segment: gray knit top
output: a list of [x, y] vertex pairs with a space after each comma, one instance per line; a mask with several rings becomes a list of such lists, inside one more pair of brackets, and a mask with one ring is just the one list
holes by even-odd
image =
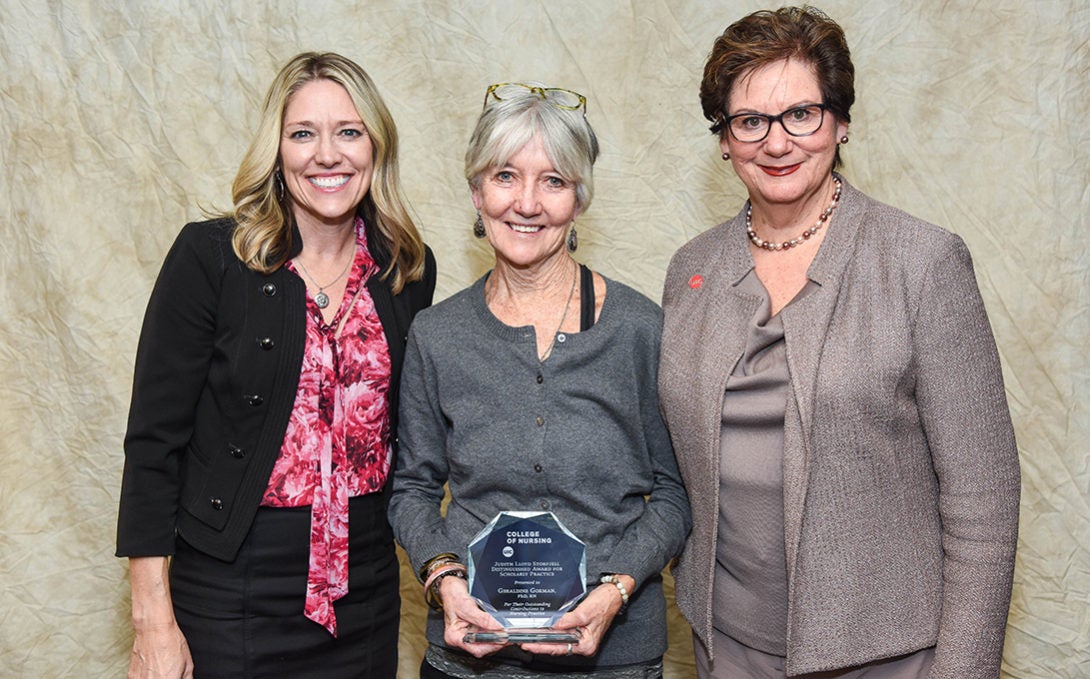
[[[471, 287], [418, 314], [410, 331], [401, 387], [400, 449], [390, 507], [390, 520], [415, 569], [444, 551], [465, 556], [467, 544], [498, 512], [506, 510], [550, 510], [587, 545], [587, 588], [593, 587], [602, 573], [626, 573], [638, 583], [626, 613], [616, 617], [595, 658], [576, 657], [551, 659], [555, 664], [584, 669], [654, 661], [666, 651], [665, 604], [659, 572], [681, 549], [690, 528], [689, 506], [668, 436], [657, 405], [657, 367], [662, 313], [656, 304], [622, 284], [607, 279], [607, 293], [598, 322], [586, 332], [560, 334], [547, 361], [539, 365], [533, 327], [507, 327], [486, 307], [483, 277]], [[427, 636], [432, 645], [442, 646], [443, 618], [434, 610], [428, 619]], [[439, 509], [448, 481], [452, 498], [444, 518]], [[511, 649], [513, 662], [520, 653]]]

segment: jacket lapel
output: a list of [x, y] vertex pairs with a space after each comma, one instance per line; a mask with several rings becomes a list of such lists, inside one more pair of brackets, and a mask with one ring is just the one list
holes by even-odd
[[748, 325], [761, 302], [760, 298], [743, 291], [738, 285], [753, 268], [752, 262], [740, 216], [720, 228], [724, 231], [719, 241], [723, 248], [711, 258], [710, 268], [713, 272], [703, 290], [707, 296], [703, 313], [693, 315], [707, 323], [706, 327], [694, 329], [694, 335], [703, 346], [693, 346], [691, 356], [700, 363], [694, 365], [693, 374], [702, 376], [699, 394], [694, 400], [704, 411], [698, 418], [708, 426], [707, 478], [715, 481], [711, 496], [715, 498], [715, 507], [708, 507], [709, 511], [717, 511], [720, 469], [719, 446], [723, 399], [728, 378], [745, 347]]
[[809, 294], [786, 307], [782, 313], [793, 400], [788, 403], [784, 427], [784, 451], [783, 464], [785, 536], [789, 577], [793, 571], [799, 542], [808, 482], [810, 432], [812, 427], [818, 374], [822, 352], [836, 307], [844, 272], [850, 260], [865, 211], [862, 195], [842, 179], [844, 185], [841, 200], [825, 238], [808, 271], [808, 276], [818, 287]]
[[[687, 472], [688, 482], [700, 486], [690, 489], [690, 497], [700, 504], [704, 516], [717, 516], [721, 411], [727, 378], [744, 347], [747, 324], [760, 300], [742, 292], [736, 285], [753, 266], [744, 238], [745, 234], [739, 217], [702, 234], [700, 241], [671, 263], [671, 276], [678, 276], [663, 307], [667, 317], [663, 345], [663, 390], [670, 393], [674, 404], [669, 420], [670, 426], [697, 434], [686, 442], [690, 453], [679, 457], [683, 467], [691, 467]], [[714, 521], [698, 523], [712, 532], [708, 540], [714, 540]]]

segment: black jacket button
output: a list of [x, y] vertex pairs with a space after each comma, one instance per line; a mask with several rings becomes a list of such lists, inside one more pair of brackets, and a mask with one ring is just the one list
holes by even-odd
[[267, 283], [262, 286], [262, 291], [264, 295], [270, 297], [274, 296], [277, 292], [277, 288], [275, 284], [271, 283]]
[[245, 397], [250, 406], [260, 406], [263, 402], [263, 398], [259, 395], [253, 394], [255, 395], [248, 395]]
[[223, 509], [223, 502], [219, 497], [215, 497], [210, 498], [210, 503], [213, 509], [218, 511]]
[[228, 444], [228, 450], [231, 456], [236, 459], [242, 459], [245, 457], [245, 453], [243, 449], [233, 444]]
[[268, 337], [258, 339], [258, 343], [261, 349], [267, 351], [273, 349], [275, 345], [275, 341]]

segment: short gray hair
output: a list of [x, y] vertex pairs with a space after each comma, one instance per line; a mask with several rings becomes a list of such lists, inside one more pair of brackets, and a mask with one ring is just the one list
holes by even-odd
[[[597, 138], [583, 112], [559, 108], [528, 88], [524, 94], [517, 94], [498, 100], [490, 97], [478, 120], [469, 143], [465, 159], [465, 177], [474, 190], [479, 190], [483, 174], [490, 169], [503, 166], [537, 135], [540, 139], [547, 154], [559, 174], [575, 184], [577, 206], [582, 213], [589, 207], [593, 194], [593, 165], [599, 153]], [[526, 84], [544, 88], [540, 83], [527, 82]]]

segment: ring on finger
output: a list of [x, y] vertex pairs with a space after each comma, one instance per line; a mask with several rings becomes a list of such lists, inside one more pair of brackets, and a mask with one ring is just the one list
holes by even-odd
[[566, 655], [570, 656], [571, 655], [573, 654], [573, 644], [569, 642], [567, 646], [567, 650]]

